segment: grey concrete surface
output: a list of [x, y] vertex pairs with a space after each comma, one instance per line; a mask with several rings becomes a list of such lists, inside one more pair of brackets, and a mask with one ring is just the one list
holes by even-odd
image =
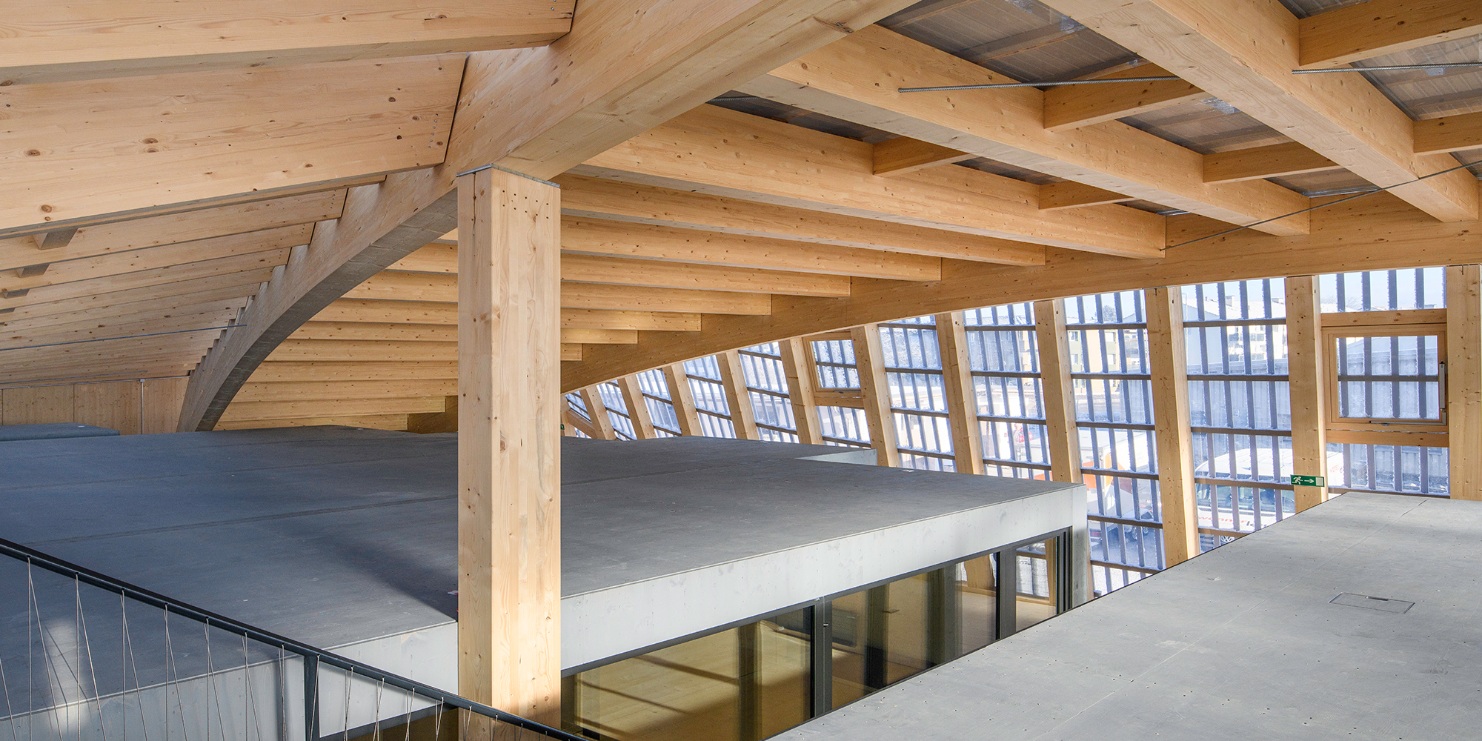
[[97, 426], [73, 423], [0, 425], [0, 442], [6, 442], [71, 438], [117, 436], [121, 434], [116, 430]]
[[[394, 645], [423, 630], [449, 646], [456, 609], [456, 441], [453, 435], [420, 435], [339, 428], [305, 429], [20, 442], [0, 445], [0, 536], [319, 647]], [[666, 584], [671, 593], [720, 579], [739, 561], [806, 547], [837, 549], [844, 538], [860, 549], [880, 532], [916, 522], [934, 534], [927, 545], [960, 549], [1001, 544], [992, 532], [1044, 522], [1070, 523], [1066, 508], [1045, 521], [1010, 516], [1011, 504], [1053, 492], [1063, 504], [1084, 498], [1079, 487], [888, 469], [797, 458], [839, 453], [837, 448], [690, 438], [618, 444], [565, 438], [563, 450], [563, 601], [601, 593], [604, 620], [613, 613], [612, 590], [628, 584]], [[0, 604], [16, 595], [22, 581], [0, 572]], [[912, 551], [880, 546], [896, 560], [879, 559], [878, 569], [898, 568]], [[582, 605], [565, 608], [569, 632], [581, 632]], [[980, 515], [943, 531], [942, 518], [967, 511]], [[568, 651], [571, 667], [607, 648], [588, 645], [586, 652]], [[833, 563], [838, 580], [869, 576]], [[621, 633], [610, 623], [587, 632], [611, 636]], [[435, 683], [443, 668], [419, 677]], [[936, 558], [938, 551], [916, 553], [917, 558]]]
[[[947, 665], [943, 665], [778, 737], [787, 741], [822, 739], [1194, 739], [1458, 739], [1482, 737], [1482, 583], [1482, 503], [1370, 494], [1349, 494], [1109, 595]], [[1341, 592], [1415, 602], [1405, 613], [1331, 603]]]

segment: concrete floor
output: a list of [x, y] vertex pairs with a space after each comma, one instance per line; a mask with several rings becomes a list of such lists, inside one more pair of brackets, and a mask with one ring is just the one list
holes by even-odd
[[[337, 647], [451, 624], [456, 612], [456, 437], [333, 428], [298, 429], [14, 442], [0, 445], [0, 536], [313, 645]], [[731, 564], [754, 557], [1029, 498], [1065, 486], [804, 460], [798, 456], [838, 455], [841, 449], [694, 438], [623, 444], [565, 438], [563, 452], [563, 599]], [[0, 595], [14, 595], [22, 582], [0, 571]]]
[[[953, 663], [941, 666], [778, 737], [790, 741], [845, 738], [861, 741], [911, 739], [1263, 739], [1314, 738], [1459, 739], [1482, 736], [1482, 503], [1371, 494], [1349, 494], [1072, 611]], [[1363, 599], [1370, 608], [1331, 603], [1341, 592], [1413, 602], [1414, 607]]]

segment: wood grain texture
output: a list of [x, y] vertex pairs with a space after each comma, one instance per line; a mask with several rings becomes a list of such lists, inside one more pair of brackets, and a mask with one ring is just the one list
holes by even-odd
[[1482, 268], [1475, 264], [1448, 267], [1446, 271], [1446, 295], [1447, 315], [1445, 352], [1447, 360], [1446, 416], [1448, 421], [1448, 443], [1451, 449], [1449, 468], [1449, 496], [1458, 499], [1482, 499], [1482, 419]]
[[1153, 287], [1146, 291], [1148, 347], [1154, 422], [1156, 427], [1155, 442], [1165, 560], [1165, 566], [1174, 566], [1199, 554], [1198, 512], [1195, 494], [1192, 433], [1190, 429], [1190, 413], [1181, 291], [1180, 287]]
[[466, 696], [545, 723], [559, 723], [561, 676], [560, 432], [562, 400], [559, 390], [559, 188], [494, 168], [460, 177], [458, 192], [460, 244], [459, 345], [459, 621], [459, 692]]

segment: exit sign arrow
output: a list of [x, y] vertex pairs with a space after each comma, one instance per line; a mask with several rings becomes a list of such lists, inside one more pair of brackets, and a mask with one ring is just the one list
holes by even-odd
[[1321, 487], [1326, 485], [1324, 476], [1301, 475], [1292, 475], [1289, 480], [1293, 486], [1304, 486]]

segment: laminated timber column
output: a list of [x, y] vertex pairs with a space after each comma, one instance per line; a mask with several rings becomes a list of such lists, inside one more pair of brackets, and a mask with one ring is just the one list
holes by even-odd
[[1199, 554], [1197, 512], [1194, 487], [1185, 344], [1181, 295], [1179, 287], [1159, 287], [1146, 290], [1150, 368], [1160, 497], [1166, 566], [1173, 566]]
[[871, 442], [877, 454], [878, 464], [882, 466], [900, 467], [901, 463], [897, 434], [891, 401], [891, 393], [883, 363], [880, 333], [878, 324], [867, 324], [851, 329], [851, 336]]
[[982, 451], [982, 439], [978, 417], [977, 397], [971, 371], [965, 327], [961, 311], [935, 315], [935, 322], [943, 373], [944, 387], [953, 443], [955, 471], [962, 473], [982, 474], [985, 470]]
[[1447, 367], [1446, 411], [1448, 426], [1450, 496], [1455, 499], [1482, 499], [1482, 268], [1477, 265], [1449, 266], [1446, 273], [1447, 328], [1446, 341]]
[[1063, 305], [1060, 300], [1041, 300], [1034, 303], [1036, 341], [1040, 368], [1042, 396], [1046, 422], [1052, 481], [1069, 483], [1083, 483], [1073, 387], [1070, 372], [1070, 360]]
[[812, 348], [810, 343], [799, 337], [779, 341], [781, 360], [786, 376], [795, 426], [801, 444], [823, 444], [821, 429], [815, 396], [817, 375], [812, 362]]
[[591, 426], [597, 433], [594, 437], [598, 439], [613, 440], [616, 436], [604, 398], [596, 385], [581, 388], [578, 393], [587, 411]]
[[[1288, 366], [1293, 458], [1291, 474], [1327, 476], [1325, 357], [1322, 337], [1320, 304], [1317, 281], [1310, 275], [1286, 278], [1286, 300], [1288, 347]], [[1296, 486], [1294, 490], [1295, 509], [1301, 512], [1325, 501], [1328, 495], [1327, 487]]]
[[561, 425], [560, 358], [559, 189], [552, 184], [489, 167], [458, 177], [459, 289], [459, 551], [458, 691], [466, 697], [549, 724], [560, 723], [560, 429]]

